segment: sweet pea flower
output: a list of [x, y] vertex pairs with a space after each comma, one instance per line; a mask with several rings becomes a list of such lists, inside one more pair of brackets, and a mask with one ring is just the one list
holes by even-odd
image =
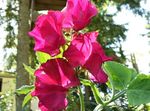
[[63, 16], [62, 12], [58, 11], [49, 11], [48, 14], [44, 14], [38, 17], [36, 22], [35, 24], [35, 28], [30, 32], [29, 33], [30, 36], [34, 38], [35, 42], [35, 45], [34, 50], [36, 51], [40, 51], [50, 54], [51, 56], [55, 56], [55, 55], [59, 54], [60, 50], [59, 52], [60, 45], [61, 46], [65, 44], [65, 40], [62, 33], [62, 21], [64, 20], [64, 16]]
[[40, 68], [35, 71], [35, 76], [39, 78], [39, 79], [44, 82], [42, 83], [56, 85], [61, 86], [67, 88], [68, 88], [79, 85], [79, 81], [75, 74], [75, 72], [73, 68], [66, 60], [62, 59], [50, 59], [52, 60], [48, 60], [46, 63], [42, 64]]
[[99, 43], [96, 42], [92, 44], [93, 48], [92, 52], [90, 56], [86, 62], [83, 67], [87, 69], [91, 74], [90, 75], [90, 79], [95, 82], [102, 83], [106, 83], [108, 79], [107, 75], [105, 73], [102, 69], [102, 67], [101, 69], [103, 63], [106, 61], [112, 60], [112, 59], [111, 57], [107, 57], [104, 52], [103, 49]]
[[79, 66], [83, 66], [86, 62], [90, 56], [92, 52], [93, 49], [92, 44], [94, 42], [96, 42], [96, 39], [98, 35], [98, 32], [88, 32], [90, 33], [82, 34], [75, 34], [72, 41], [71, 42], [70, 46], [68, 48], [64, 53], [64, 57], [68, 58], [67, 59], [73, 67]]
[[66, 94], [67, 94], [69, 88], [72, 87], [76, 86], [80, 84], [79, 81], [76, 76], [72, 66], [65, 60], [63, 59], [52, 59], [50, 60], [49, 60], [45, 63], [40, 66], [40, 68], [35, 71], [36, 80], [35, 85], [35, 89], [32, 93], [32, 96], [37, 96], [39, 99], [39, 106], [42, 111], [58, 111], [65, 108], [67, 104]]
[[93, 4], [88, 0], [68, 0], [66, 6], [62, 11], [64, 13], [65, 17], [63, 24], [63, 27], [66, 28], [72, 28], [76, 31], [78, 31], [82, 29], [87, 26], [90, 22], [92, 17], [96, 15], [98, 12], [98, 10], [97, 10], [95, 5]]
[[96, 40], [98, 33], [96, 32], [89, 32], [89, 33], [74, 35], [74, 39], [72, 40], [70, 45], [66, 51], [64, 52], [64, 56], [73, 67], [81, 66], [87, 69], [91, 74], [91, 79], [96, 82], [103, 83], [105, 83], [107, 80], [107, 75], [102, 71], [101, 67], [103, 62], [110, 60], [111, 60], [111, 58], [106, 56], [101, 46]]
[[60, 110], [65, 109], [68, 103], [67, 98], [66, 100], [66, 95], [68, 91], [69, 90], [61, 86], [48, 84], [43, 83], [43, 81], [41, 81], [37, 76], [35, 85], [35, 89], [32, 93], [32, 96], [37, 96], [39, 100], [39, 107], [41, 110], [42, 111], [62, 111]]

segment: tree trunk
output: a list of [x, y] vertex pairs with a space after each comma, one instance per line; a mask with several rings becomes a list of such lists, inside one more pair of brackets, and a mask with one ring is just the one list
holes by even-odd
[[[29, 5], [30, 5], [29, 2], [31, 0], [19, 0], [19, 19], [18, 34], [18, 38], [17, 55], [17, 72], [16, 83], [16, 87], [17, 89], [21, 87], [22, 85], [26, 85], [29, 84], [29, 76], [27, 72], [25, 70], [23, 66], [23, 63], [27, 65], [29, 65], [29, 40], [28, 33], [30, 28], [29, 27], [30, 14]], [[22, 104], [24, 97], [22, 94], [21, 96], [17, 95], [16, 98], [16, 111], [23, 111], [22, 106]]]

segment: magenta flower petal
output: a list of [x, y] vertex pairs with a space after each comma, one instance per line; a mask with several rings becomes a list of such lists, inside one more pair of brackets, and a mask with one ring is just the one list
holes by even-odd
[[95, 82], [102, 83], [106, 83], [108, 81], [108, 77], [105, 73], [100, 67], [98, 73], [93, 73], [89, 75], [90, 80], [94, 81]]
[[39, 16], [36, 22], [35, 27], [30, 33], [29, 31], [29, 35], [33, 37], [35, 40], [35, 45], [34, 50], [36, 51], [40, 51], [50, 54], [52, 56], [54, 56], [58, 54], [59, 52], [60, 45], [61, 46], [65, 44], [65, 40], [62, 33], [62, 22], [64, 19], [64, 17], [62, 13], [58, 11], [49, 11], [47, 15], [43, 15]]
[[66, 6], [62, 11], [65, 15], [65, 18], [63, 26], [65, 28], [72, 28], [77, 31], [82, 29], [87, 26], [90, 22], [92, 17], [95, 16], [98, 12], [97, 8], [96, 10], [95, 4], [94, 6], [89, 0], [68, 0]]
[[93, 48], [92, 45], [93, 42], [96, 42], [96, 37], [97, 39], [98, 33], [96, 32], [90, 32], [90, 33], [75, 35], [74, 34], [74, 39], [72, 40], [70, 45], [68, 49], [64, 52], [64, 58], [65, 56], [70, 63], [71, 64], [75, 67], [80, 65], [81, 66], [85, 64], [85, 63], [88, 59], [91, 54], [93, 49], [91, 48]]
[[81, 66], [87, 69], [91, 74], [91, 79], [96, 82], [105, 83], [107, 80], [107, 75], [102, 71], [101, 67], [103, 62], [110, 60], [111, 60], [111, 58], [106, 56], [101, 46], [96, 40], [98, 33], [96, 32], [91, 32], [84, 34], [74, 35], [74, 39], [72, 40], [70, 45], [66, 51], [64, 52], [64, 56], [73, 67], [80, 66]]
[[79, 85], [80, 82], [79, 81], [75, 74], [73, 67], [65, 60], [63, 59], [53, 59], [51, 60], [50, 60], [43, 64], [41, 66], [38, 70], [36, 70], [35, 74], [40, 80], [41, 81], [45, 84], [57, 85], [62, 86], [66, 88], [67, 88]]
[[92, 44], [93, 48], [92, 53], [89, 58], [84, 65], [84, 66], [91, 74], [90, 78], [92, 78], [90, 79], [96, 82], [103, 83], [107, 82], [107, 76], [104, 72], [101, 67], [103, 62], [111, 60], [111, 58], [106, 56], [102, 48], [99, 43], [96, 43], [96, 42]]
[[63, 59], [52, 59], [46, 62], [47, 63], [42, 64], [40, 68], [35, 71], [36, 80], [35, 85], [35, 89], [32, 93], [32, 96], [37, 96], [39, 99], [39, 108], [43, 111], [58, 111], [63, 109], [66, 107], [68, 102], [67, 103], [66, 95], [68, 91], [68, 88], [79, 85], [79, 81], [76, 76], [72, 66], [65, 60]]
[[66, 95], [68, 90], [67, 89], [60, 86], [53, 85], [49, 85], [45, 84], [37, 78], [36, 80], [35, 89], [32, 93], [32, 96], [37, 96], [39, 100], [39, 107], [41, 110], [42, 111], [58, 111], [66, 108], [68, 101], [67, 103]]

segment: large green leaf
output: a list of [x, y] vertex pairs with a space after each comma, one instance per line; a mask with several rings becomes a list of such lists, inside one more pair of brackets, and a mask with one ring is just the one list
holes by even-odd
[[43, 52], [38, 52], [40, 51], [36, 52], [37, 60], [38, 58], [39, 63], [42, 63], [40, 64], [44, 63], [52, 57], [48, 54]]
[[109, 62], [105, 62], [103, 65], [103, 68], [106, 73], [108, 76], [109, 77], [109, 81], [111, 82], [115, 89], [120, 90], [127, 88], [127, 86], [134, 77], [132, 76], [136, 76], [135, 73], [136, 72], [132, 72], [134, 71], [121, 64], [116, 62], [110, 61]]
[[34, 86], [33, 85], [29, 86], [31, 85], [24, 85], [18, 89], [17, 90], [16, 92], [19, 94], [27, 94], [33, 90], [34, 88]]
[[130, 84], [127, 90], [127, 96], [128, 100], [131, 105], [138, 105], [146, 103], [150, 103], [150, 75], [139, 74]]

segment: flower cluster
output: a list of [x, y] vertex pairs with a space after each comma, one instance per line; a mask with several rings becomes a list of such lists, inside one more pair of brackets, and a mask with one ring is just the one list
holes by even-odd
[[[98, 12], [95, 6], [88, 0], [68, 0], [66, 6], [63, 10], [59, 11], [50, 11], [46, 14], [40, 15], [37, 19], [35, 24], [35, 28], [28, 34], [33, 37], [35, 41], [35, 45], [34, 50], [44, 52], [48, 54], [54, 58], [51, 59], [41, 65], [40, 68], [35, 71], [36, 80], [35, 83], [35, 89], [32, 93], [32, 96], [37, 96], [39, 99], [39, 108], [43, 111], [59, 111], [66, 108], [68, 103], [66, 98], [69, 88], [77, 86], [81, 83], [80, 82], [75, 72], [75, 68], [80, 67], [89, 71], [90, 74], [89, 77], [92, 81], [100, 83], [105, 83], [107, 80], [107, 76], [101, 68], [103, 62], [112, 59], [107, 57], [104, 52], [100, 44], [96, 40], [98, 36], [98, 32], [79, 33], [79, 31], [86, 27], [90, 22], [92, 17], [94, 17]], [[64, 47], [66, 45], [68, 48], [63, 52], [63, 56], [64, 57], [60, 58], [55, 57], [60, 53], [60, 47]], [[69, 40], [65, 38], [63, 31], [71, 32]]]

